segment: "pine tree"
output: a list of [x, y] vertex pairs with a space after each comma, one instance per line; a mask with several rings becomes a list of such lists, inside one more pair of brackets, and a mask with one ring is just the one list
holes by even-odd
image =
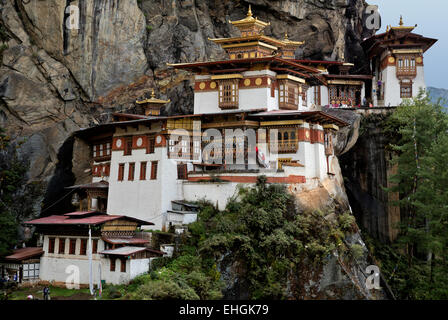
[[439, 280], [448, 277], [447, 252], [446, 248], [448, 243], [448, 167], [446, 163], [448, 156], [448, 117], [440, 103], [433, 104], [422, 91], [417, 98], [407, 101], [394, 112], [389, 122], [389, 127], [395, 127], [398, 133], [398, 137], [395, 143], [391, 146], [398, 156], [392, 161], [398, 165], [398, 173], [390, 179], [395, 185], [388, 190], [400, 193], [401, 219], [401, 235], [398, 241], [406, 250], [408, 262], [408, 271], [406, 275], [406, 284], [409, 298], [427, 298], [432, 295], [447, 296], [448, 290], [442, 289], [446, 286]]

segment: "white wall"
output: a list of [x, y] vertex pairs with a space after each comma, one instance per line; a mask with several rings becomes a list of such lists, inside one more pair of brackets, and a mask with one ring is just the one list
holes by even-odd
[[[132, 150], [132, 155], [124, 156], [122, 151], [112, 151], [112, 157], [109, 183], [108, 208], [108, 214], [126, 215], [154, 223], [156, 225], [149, 227], [152, 229], [162, 229], [163, 221], [166, 210], [171, 209], [171, 200], [179, 200], [177, 184], [177, 162], [173, 160], [168, 159], [167, 147], [156, 147], [154, 154], [147, 154], [145, 149]], [[151, 161], [158, 161], [157, 180], [150, 180], [152, 167]], [[146, 180], [140, 180], [140, 162], [147, 162], [146, 176]], [[124, 181], [118, 181], [118, 172], [120, 163], [125, 163]], [[134, 180], [128, 182], [129, 164], [133, 162], [135, 165]]]
[[150, 261], [149, 257], [145, 259], [134, 259], [130, 260], [130, 279], [134, 279], [136, 276], [149, 272]]
[[[184, 198], [187, 201], [198, 201], [204, 199], [208, 200], [214, 205], [218, 204], [218, 210], [224, 210], [228, 201], [228, 199], [235, 195], [238, 183], [220, 183], [198, 182], [183, 182]], [[249, 184], [242, 184], [245, 185], [251, 185]]]
[[[383, 77], [383, 82], [385, 82], [385, 95], [384, 106], [397, 106], [401, 104], [403, 100], [400, 96], [400, 84], [399, 80], [396, 75], [396, 66], [388, 66], [382, 71]], [[426, 89], [426, 85], [424, 75], [424, 66], [417, 66], [417, 74], [416, 78], [411, 81], [413, 81], [413, 85], [412, 92], [414, 98], [418, 95], [420, 88]]]

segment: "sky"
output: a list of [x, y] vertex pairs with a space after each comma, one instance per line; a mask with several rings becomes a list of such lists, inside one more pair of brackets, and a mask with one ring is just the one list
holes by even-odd
[[366, 2], [372, 5], [378, 5], [382, 23], [381, 29], [378, 33], [384, 32], [387, 25], [398, 26], [400, 15], [403, 15], [404, 26], [411, 26], [418, 25], [413, 32], [422, 35], [426, 37], [438, 39], [437, 43], [425, 53], [424, 57], [425, 75], [426, 85], [432, 87], [448, 89], [448, 63], [446, 63], [448, 52], [448, 0], [367, 0]]

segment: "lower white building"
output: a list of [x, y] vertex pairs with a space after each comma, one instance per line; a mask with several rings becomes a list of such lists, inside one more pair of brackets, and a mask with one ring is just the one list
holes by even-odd
[[[143, 225], [150, 225], [151, 223], [124, 216], [113, 216], [101, 213], [89, 211], [90, 212], [76, 212], [58, 216], [53, 216], [32, 220], [25, 223], [37, 227], [36, 232], [43, 236], [43, 246], [41, 250], [39, 280], [70, 288], [75, 288], [89, 284], [91, 272], [94, 285], [101, 281], [111, 284], [125, 284], [137, 276], [149, 271], [151, 261], [154, 257], [163, 256], [162, 252], [147, 247], [149, 240], [138, 237], [137, 228]], [[89, 230], [91, 242], [91, 258], [89, 254]]]

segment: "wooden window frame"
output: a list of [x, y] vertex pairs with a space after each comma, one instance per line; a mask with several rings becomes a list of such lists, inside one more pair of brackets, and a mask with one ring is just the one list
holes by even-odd
[[101, 141], [103, 142], [93, 144], [92, 149], [92, 156], [94, 160], [98, 162], [102, 161], [106, 161], [110, 160], [111, 156], [111, 151], [112, 141]]
[[87, 251], [88, 239], [81, 239], [80, 248], [80, 255], [87, 255]]
[[307, 91], [308, 93], [309, 86], [305, 84], [302, 84], [301, 87], [302, 93], [301, 91], [302, 102], [302, 106], [306, 106], [308, 101], [308, 96]]
[[98, 239], [92, 239], [92, 254], [96, 254], [97, 253], [98, 245]]
[[321, 106], [321, 87], [319, 86], [314, 86], [314, 102], [316, 106]]
[[400, 82], [400, 98], [404, 99], [411, 98], [412, 98], [413, 94], [413, 83], [411, 82]]
[[114, 257], [110, 258], [110, 270], [111, 272], [115, 272], [116, 268], [116, 259], [117, 258]]
[[177, 179], [180, 180], [186, 180], [188, 179], [187, 164], [178, 164], [177, 167]]
[[120, 272], [125, 273], [126, 273], [126, 264], [127, 260], [125, 259], [120, 259]]
[[124, 181], [125, 164], [124, 163], [120, 163], [119, 165], [118, 172], [118, 181]]
[[[286, 127], [284, 128], [277, 128], [278, 132], [278, 138], [277, 136], [278, 144], [278, 153], [281, 154], [287, 154], [296, 153], [298, 150], [298, 131], [296, 127]], [[285, 139], [286, 135], [289, 138]], [[290, 137], [293, 136], [293, 138]]]
[[55, 250], [55, 241], [56, 239], [54, 237], [50, 237], [48, 243], [48, 253], [49, 253], [53, 254]]
[[155, 153], [155, 135], [151, 135], [147, 136], [148, 141], [146, 151], [147, 154], [151, 154]]
[[124, 145], [124, 150], [123, 154], [124, 156], [128, 156], [132, 155], [132, 137], [127, 137], [123, 140], [125, 140]]
[[158, 170], [158, 161], [151, 161], [151, 180], [157, 180]]
[[147, 168], [147, 162], [145, 161], [146, 162], [141, 162], [140, 165], [140, 180], [146, 180]]
[[59, 238], [59, 243], [58, 254], [65, 254], [65, 248], [66, 238]]
[[69, 241], [69, 255], [76, 255], [76, 245], [77, 239], [70, 238]]
[[397, 57], [396, 62], [396, 72], [397, 76], [416, 76], [417, 72], [416, 60], [416, 56], [414, 55], [401, 55]]
[[131, 163], [129, 163], [128, 170], [128, 181], [134, 181], [135, 175], [135, 163], [133, 162]]
[[219, 81], [218, 88], [218, 97], [219, 107], [222, 109], [238, 109], [239, 103], [239, 79], [228, 79]]
[[280, 80], [278, 85], [279, 95], [279, 109], [293, 110], [297, 110], [299, 106], [299, 99], [298, 101], [299, 93], [299, 84], [289, 80]]

